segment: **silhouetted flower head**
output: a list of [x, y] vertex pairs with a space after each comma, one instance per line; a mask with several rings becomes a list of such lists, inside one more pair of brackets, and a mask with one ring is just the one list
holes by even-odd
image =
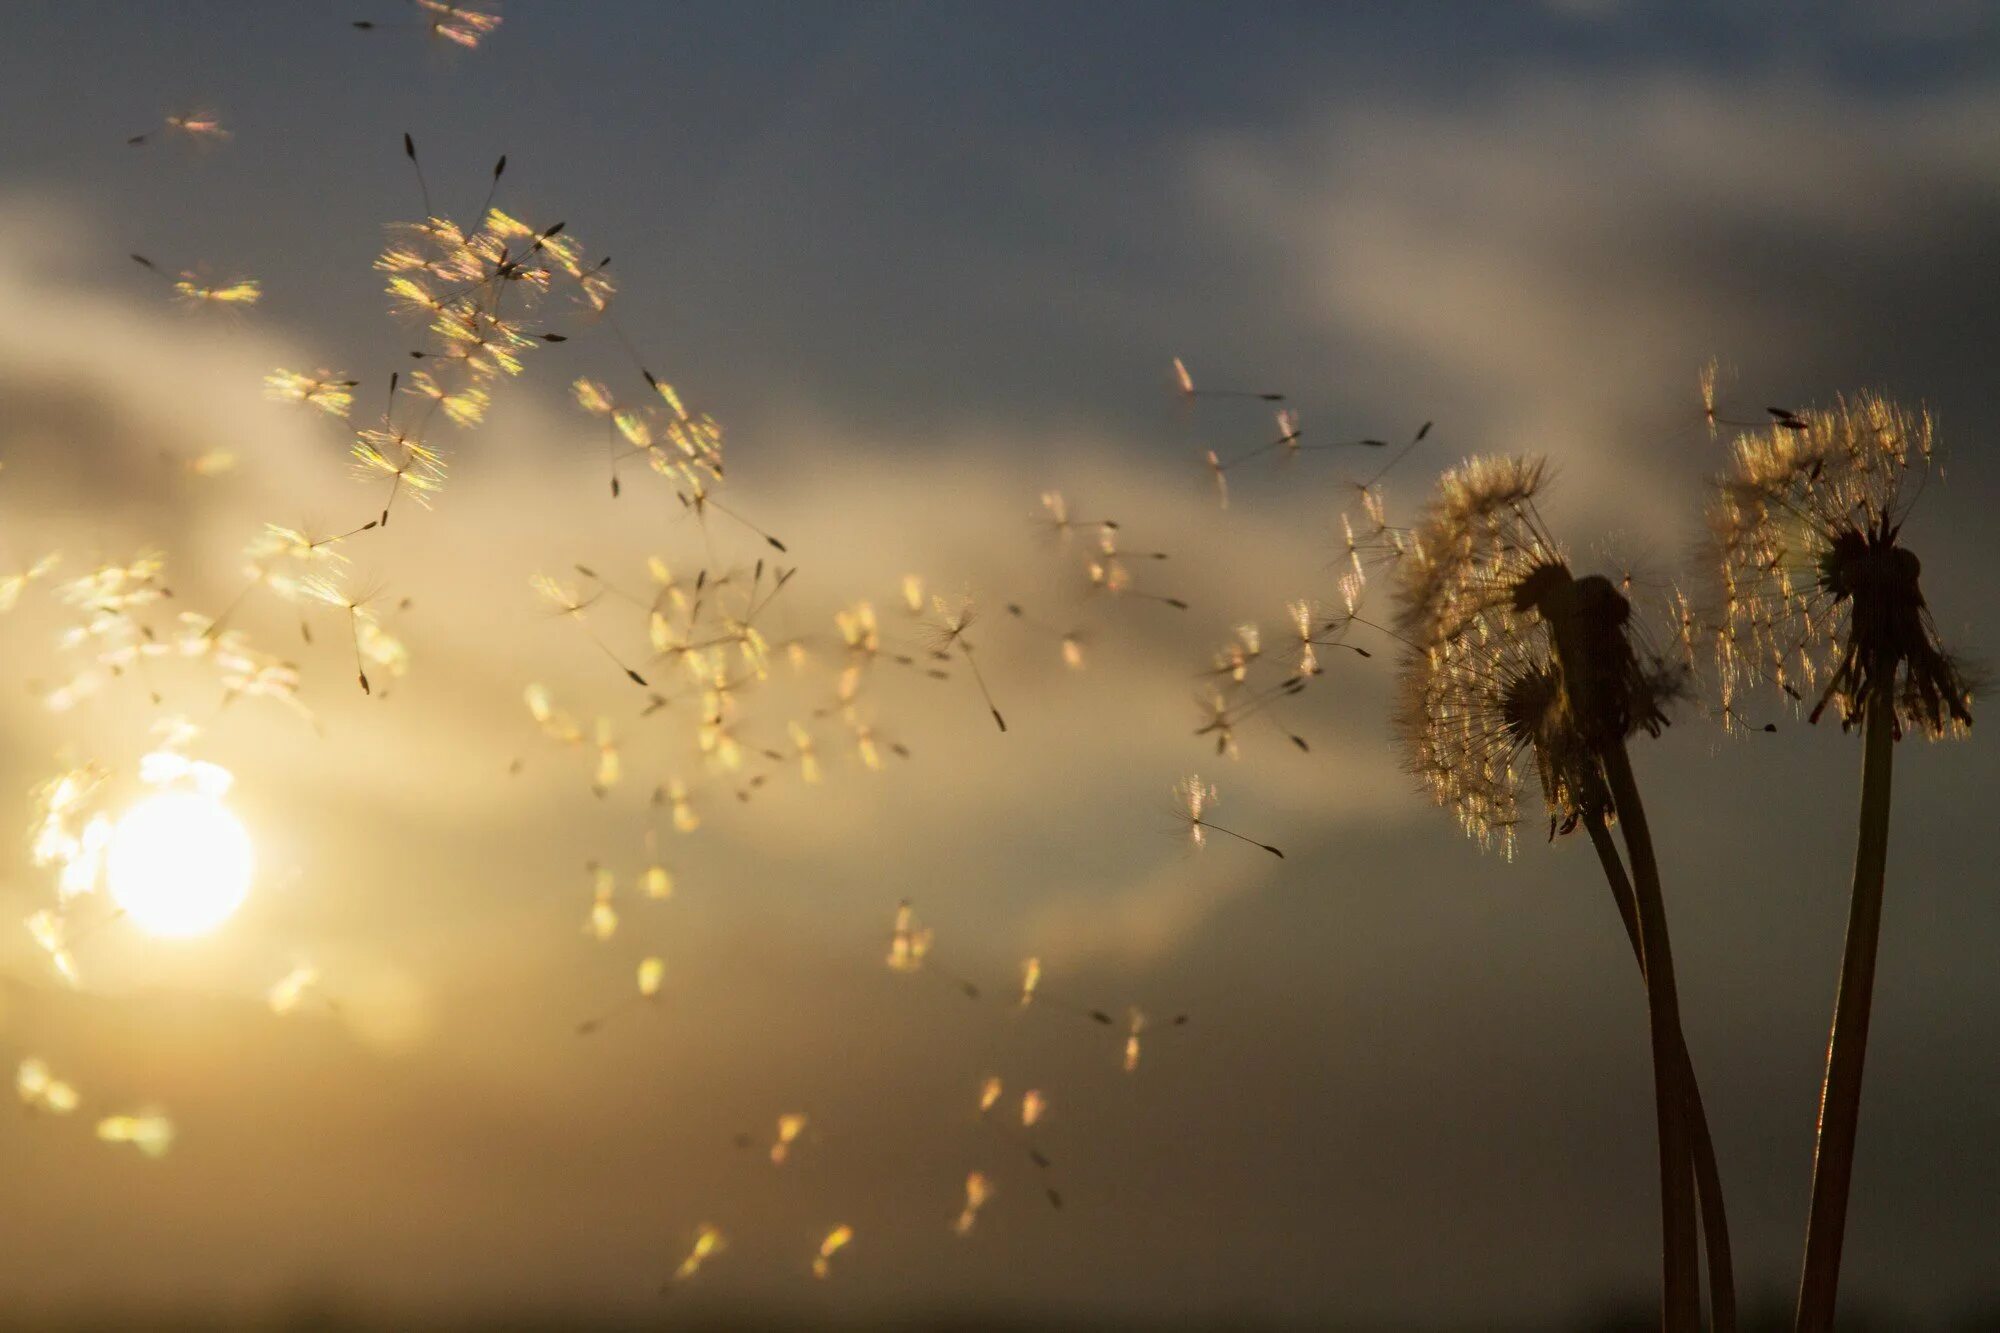
[[1934, 738], [1961, 733], [1971, 725], [1969, 686], [1957, 665], [1941, 648], [1920, 586], [1921, 562], [1902, 542], [1903, 522], [1930, 466], [1933, 426], [1927, 411], [1912, 411], [1870, 393], [1821, 409], [1792, 415], [1767, 432], [1738, 439], [1731, 472], [1720, 482], [1710, 518], [1720, 560], [1723, 602], [1715, 648], [1726, 689], [1752, 679], [1769, 679], [1801, 703], [1811, 697], [1811, 721], [1833, 703], [1847, 728], [1861, 720], [1865, 702], [1879, 690], [1893, 699], [1896, 734], [1911, 726]]
[[1575, 576], [1533, 505], [1547, 472], [1541, 459], [1475, 459], [1441, 478], [1439, 494], [1417, 528], [1402, 568], [1400, 623], [1412, 646], [1405, 657], [1398, 717], [1410, 767], [1438, 803], [1452, 807], [1470, 836], [1513, 850], [1524, 764], [1532, 766], [1550, 818], [1551, 835], [1573, 828], [1581, 816], [1610, 813], [1600, 761], [1607, 748], [1642, 730], [1656, 736], [1667, 721], [1666, 707], [1685, 690], [1686, 670], [1641, 647], [1629, 600], [1603, 575]]

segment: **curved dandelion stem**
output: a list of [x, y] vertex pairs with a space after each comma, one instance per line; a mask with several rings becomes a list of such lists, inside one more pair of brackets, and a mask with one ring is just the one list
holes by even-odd
[[1643, 972], [1647, 989], [1659, 1138], [1663, 1231], [1663, 1326], [1672, 1333], [1699, 1329], [1699, 1279], [1695, 1240], [1696, 1222], [1685, 1052], [1680, 1033], [1677, 992], [1657, 863], [1643, 806], [1623, 739], [1605, 746], [1602, 761], [1633, 873]]
[[1882, 909], [1892, 789], [1895, 728], [1894, 675], [1885, 673], [1866, 702], [1861, 811], [1850, 910], [1820, 1107], [1806, 1244], [1795, 1327], [1802, 1333], [1832, 1328], [1851, 1179]]
[[[1678, 1050], [1693, 1120], [1692, 1131], [1695, 1178], [1709, 1275], [1711, 1326], [1714, 1333], [1734, 1333], [1738, 1323], [1732, 1255], [1719, 1167], [1699, 1086], [1683, 1038]], [[1586, 813], [1581, 821], [1599, 858], [1635, 957], [1643, 973], [1644, 955], [1634, 891], [1602, 811]]]

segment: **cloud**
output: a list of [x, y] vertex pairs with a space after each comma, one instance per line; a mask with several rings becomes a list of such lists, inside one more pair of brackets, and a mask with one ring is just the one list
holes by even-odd
[[[1445, 445], [1469, 451], [1534, 450], [1554, 456], [1593, 522], [1629, 527], [1657, 544], [1684, 541], [1699, 507], [1694, 487], [1715, 456], [1699, 446], [1695, 368], [1712, 355], [1742, 367], [1748, 416], [1831, 359], [1874, 365], [1914, 323], [1916, 336], [1945, 341], [1930, 299], [1960, 284], [1955, 264], [2000, 222], [1991, 191], [2000, 174], [2000, 98], [1987, 86], [1949, 88], [1881, 103], [1800, 78], [1742, 79], [1663, 70], [1646, 75], [1523, 74], [1497, 94], [1443, 109], [1359, 107], [1308, 120], [1282, 138], [1210, 136], [1192, 146], [1191, 190], [1259, 262], [1287, 278], [1293, 315], [1350, 353], [1351, 378], [1372, 401], [1448, 404]], [[1875, 276], [1896, 272], [1895, 291], [1878, 293]], [[1818, 398], [1849, 385], [1806, 383]], [[1476, 439], [1455, 427], [1481, 422]]]

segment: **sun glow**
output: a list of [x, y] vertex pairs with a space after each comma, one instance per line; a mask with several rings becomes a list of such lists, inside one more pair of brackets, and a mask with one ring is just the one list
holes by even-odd
[[153, 935], [181, 938], [199, 935], [214, 929], [234, 913], [248, 895], [253, 867], [252, 847], [244, 827], [218, 798], [197, 792], [166, 792], [141, 800], [119, 819], [108, 848], [107, 871], [110, 896], [135, 924]]

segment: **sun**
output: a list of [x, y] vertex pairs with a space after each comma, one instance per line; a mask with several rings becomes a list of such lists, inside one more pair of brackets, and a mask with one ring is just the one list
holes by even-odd
[[133, 922], [151, 935], [182, 938], [208, 933], [230, 917], [248, 896], [253, 867], [252, 847], [245, 829], [224, 804], [213, 796], [192, 792], [168, 792], [146, 798], [129, 809], [117, 822], [108, 848], [107, 875], [111, 897]]

